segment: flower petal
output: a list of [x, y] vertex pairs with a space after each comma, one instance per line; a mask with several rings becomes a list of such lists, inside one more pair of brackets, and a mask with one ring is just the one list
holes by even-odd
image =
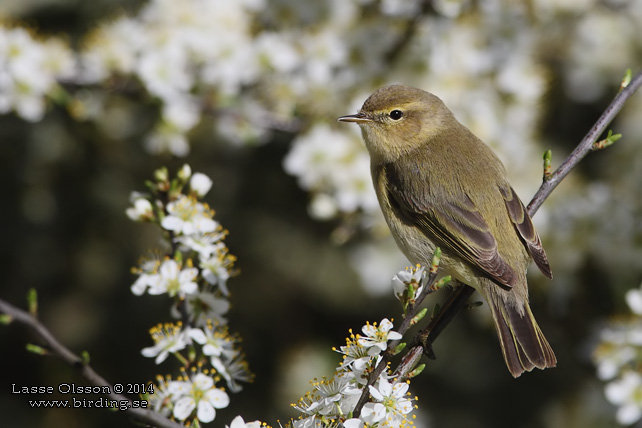
[[216, 415], [216, 412], [213, 406], [208, 401], [204, 400], [200, 400], [198, 404], [197, 417], [200, 421], [205, 423], [210, 422], [214, 420]]
[[176, 402], [174, 406], [173, 413], [174, 417], [180, 420], [185, 420], [192, 412], [196, 406], [193, 397], [186, 396], [181, 398]]
[[224, 408], [228, 406], [230, 402], [229, 397], [226, 392], [221, 389], [216, 388], [214, 389], [210, 389], [205, 395], [205, 399], [209, 401], [215, 408]]

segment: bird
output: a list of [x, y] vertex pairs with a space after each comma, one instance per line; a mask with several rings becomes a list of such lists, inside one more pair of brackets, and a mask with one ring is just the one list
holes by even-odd
[[526, 271], [532, 260], [546, 277], [552, 279], [552, 271], [540, 238], [526, 209], [508, 180], [505, 167], [493, 150], [457, 120], [440, 98], [424, 90], [404, 85], [389, 85], [378, 89], [368, 97], [357, 114], [341, 116], [338, 121], [358, 124], [370, 157], [371, 175], [379, 203], [388, 226], [399, 248], [412, 263], [430, 266], [435, 247], [442, 249], [439, 276], [449, 275], [456, 280], [472, 287], [482, 295], [490, 309], [506, 365], [514, 378], [536, 367], [542, 369], [557, 366], [556, 356], [537, 323], [529, 305]]

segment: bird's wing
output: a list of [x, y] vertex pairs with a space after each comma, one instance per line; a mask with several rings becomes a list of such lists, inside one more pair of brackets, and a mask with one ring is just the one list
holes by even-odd
[[524, 206], [512, 187], [500, 188], [510, 217], [516, 229], [523, 240], [529, 253], [542, 273], [546, 275], [548, 278], [552, 279], [552, 272], [545, 252], [542, 245], [540, 238], [535, 229], [531, 219]]
[[385, 164], [380, 172], [384, 181], [388, 199], [392, 207], [403, 221], [418, 228], [430, 239], [447, 252], [468, 262], [504, 287], [513, 287], [518, 282], [518, 275], [498, 252], [497, 243], [488, 225], [469, 196], [463, 193], [457, 196], [449, 194], [447, 198], [434, 198], [424, 194], [420, 201], [413, 192], [412, 182], [418, 178], [411, 174], [400, 171], [392, 164]]

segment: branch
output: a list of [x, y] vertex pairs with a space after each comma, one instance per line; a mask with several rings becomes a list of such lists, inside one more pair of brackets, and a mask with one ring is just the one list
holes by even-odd
[[[450, 281], [450, 277], [445, 277], [436, 282], [439, 264], [441, 257], [441, 250], [437, 247], [432, 258], [432, 262], [428, 275], [423, 281], [423, 288], [420, 294], [410, 301], [404, 312], [404, 316], [400, 325], [396, 330], [402, 337], [406, 333], [408, 329], [422, 319], [426, 311], [420, 311], [421, 304], [426, 297], [441, 288]], [[388, 366], [388, 364], [396, 353], [401, 340], [395, 340], [390, 343], [385, 353], [382, 354], [381, 359], [372, 372], [369, 374], [366, 387], [364, 387], [361, 395], [353, 411], [354, 415], [358, 417], [363, 407], [369, 399], [369, 389], [367, 386], [373, 385]], [[405, 365], [409, 369], [398, 377], [403, 377], [415, 366], [422, 354], [421, 351], [417, 357], [412, 351], [404, 357]]]
[[157, 428], [183, 428], [183, 426], [174, 422], [151, 410], [131, 407], [131, 400], [125, 396], [120, 394], [114, 393], [112, 385], [97, 373], [78, 356], [72, 352], [57, 340], [51, 332], [31, 314], [16, 307], [0, 299], [0, 313], [6, 313], [11, 319], [27, 326], [41, 339], [46, 343], [47, 350], [49, 351], [71, 367], [77, 370], [79, 374], [95, 386], [108, 387], [112, 392], [106, 395], [111, 399], [119, 401], [126, 400], [129, 404], [128, 409], [124, 411], [137, 420], [145, 422]]
[[589, 152], [601, 149], [593, 145], [598, 137], [605, 131], [607, 127], [623, 107], [625, 103], [642, 85], [642, 72], [638, 72], [634, 78], [624, 87], [620, 91], [608, 107], [579, 144], [562, 164], [558, 168], [555, 172], [545, 178], [542, 184], [532, 199], [527, 208], [529, 215], [533, 216], [537, 211], [545, 200], [557, 186], [568, 174]]

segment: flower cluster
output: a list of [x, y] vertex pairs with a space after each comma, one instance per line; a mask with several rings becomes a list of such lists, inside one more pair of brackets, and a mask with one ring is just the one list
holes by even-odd
[[606, 399], [618, 407], [616, 415], [618, 422], [623, 425], [630, 425], [642, 419], [642, 376], [639, 371], [642, 364], [642, 288], [627, 291], [626, 300], [632, 312], [631, 316], [612, 321], [600, 331], [600, 343], [594, 352], [593, 358], [597, 368], [597, 374], [600, 379], [607, 381], [605, 388]]
[[338, 213], [350, 213], [360, 209], [366, 212], [373, 212], [379, 210], [378, 201], [371, 182], [369, 157], [363, 149], [359, 136], [334, 130], [327, 125], [318, 125], [308, 132], [299, 136], [293, 144], [292, 149], [283, 161], [285, 171], [298, 177], [300, 187], [313, 192], [313, 199], [310, 205], [310, 212], [313, 217], [320, 219], [334, 218]]
[[[388, 346], [388, 342], [401, 339], [401, 335], [392, 330], [393, 324], [387, 319], [383, 319], [380, 324], [366, 324], [362, 329], [363, 335], [356, 335], [351, 332], [350, 336], [338, 351], [345, 356], [332, 379], [315, 380], [312, 384], [314, 388], [292, 406], [302, 413], [298, 420], [291, 422], [294, 428], [338, 426], [340, 424], [348, 428], [362, 428], [366, 426], [391, 427], [404, 427], [412, 424], [413, 399], [408, 394], [409, 382], [393, 378], [390, 373], [385, 372], [371, 385], [367, 385], [368, 376], [380, 360], [380, 355]], [[361, 410], [359, 418], [351, 416], [363, 392], [366, 387], [370, 398]]]
[[171, 415], [178, 420], [184, 421], [196, 411], [196, 419], [205, 423], [213, 421], [216, 415], [216, 409], [228, 407], [230, 400], [228, 394], [222, 389], [215, 386], [216, 378], [209, 375], [206, 371], [202, 372], [195, 370], [189, 376], [185, 373], [176, 379], [158, 377], [156, 387], [153, 394], [148, 397], [151, 405], [154, 410], [166, 416]]
[[227, 280], [233, 275], [234, 259], [223, 242], [226, 232], [213, 218], [213, 211], [199, 200], [210, 190], [212, 182], [205, 174], [191, 172], [191, 168], [186, 164], [171, 181], [165, 168], [155, 172], [155, 182], [149, 184], [150, 194], [132, 194], [132, 207], [127, 210], [127, 215], [134, 220], [152, 222], [162, 228], [170, 244], [171, 252], [163, 257], [143, 261], [134, 271], [138, 276], [131, 288], [134, 295], [167, 295], [174, 303], [171, 314], [180, 321], [156, 325], [149, 331], [155, 344], [140, 351], [144, 357], [155, 358], [156, 364], [161, 364], [172, 354], [190, 371], [175, 380], [159, 378], [152, 400], [155, 410], [183, 421], [197, 419], [201, 422], [213, 421], [217, 409], [225, 407], [230, 403], [228, 393], [217, 384], [224, 381], [229, 392], [239, 392], [242, 388], [240, 382], [250, 382], [252, 378], [239, 345], [240, 338], [229, 332], [225, 316], [229, 308]]
[[76, 72], [76, 62], [68, 46], [59, 39], [51, 38], [40, 40], [35, 37], [27, 30], [23, 28], [12, 28], [4, 27], [0, 22], [0, 115], [14, 110], [22, 119], [34, 122], [40, 120], [44, 116], [46, 104], [46, 97], [56, 98], [60, 89], [59, 82], [73, 77]]

